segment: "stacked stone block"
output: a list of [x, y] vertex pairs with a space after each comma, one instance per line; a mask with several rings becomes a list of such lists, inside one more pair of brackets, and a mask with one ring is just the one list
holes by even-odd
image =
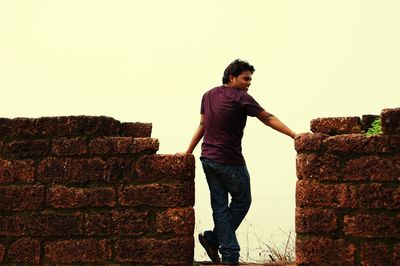
[[9, 265], [25, 264], [58, 265], [189, 265], [193, 262], [194, 239], [194, 156], [156, 155], [159, 145], [158, 139], [151, 138], [152, 125], [148, 123], [122, 123], [112, 118], [105, 117], [72, 116], [59, 117], [0, 119], [0, 264]]
[[320, 118], [311, 121], [311, 132], [296, 137], [295, 147], [298, 152], [296, 162], [298, 180], [296, 188], [296, 264], [301, 265], [400, 265], [400, 108], [382, 110], [381, 115], [383, 135], [368, 136], [363, 133], [377, 116], [366, 115], [362, 117]]

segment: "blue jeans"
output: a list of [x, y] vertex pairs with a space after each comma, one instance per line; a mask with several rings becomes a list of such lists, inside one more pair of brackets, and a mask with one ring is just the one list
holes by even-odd
[[[233, 166], [221, 164], [205, 158], [201, 158], [203, 169], [206, 176], [211, 198], [211, 206], [213, 211], [214, 229], [211, 231], [207, 231], [203, 234], [207, 240], [219, 247], [219, 250], [222, 256], [222, 260], [228, 262], [238, 262], [240, 247], [235, 232], [246, 215], [249, 209], [251, 202], [250, 177], [246, 166]], [[228, 206], [228, 193], [232, 198]]]

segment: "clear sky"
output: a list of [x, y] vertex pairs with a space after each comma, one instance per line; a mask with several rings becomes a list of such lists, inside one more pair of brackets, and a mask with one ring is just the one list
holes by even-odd
[[[200, 97], [209, 88], [220, 85], [224, 68], [236, 58], [248, 60], [256, 69], [249, 92], [266, 110], [274, 114], [296, 132], [308, 132], [310, 119], [331, 116], [360, 116], [364, 114], [379, 114], [383, 108], [400, 106], [400, 1], [394, 0], [292, 0], [251, 0], [247, 1], [229, 0], [149, 0], [143, 1], [65, 0], [0, 1], [0, 63], [1, 117], [31, 117], [73, 115], [103, 115], [113, 117], [123, 122], [153, 122], [153, 136], [160, 140], [160, 153], [174, 153], [185, 150], [199, 120]], [[254, 118], [249, 120], [243, 141], [243, 149], [251, 176], [253, 193], [253, 205], [239, 233], [243, 254], [259, 246], [254, 235], [268, 241], [283, 231], [294, 230], [295, 153], [291, 139], [272, 130]], [[196, 182], [196, 233], [205, 230], [211, 225], [211, 213], [207, 186], [197, 158]], [[201, 249], [196, 248], [196, 259], [204, 258]], [[200, 153], [199, 146], [195, 152], [196, 159]]]

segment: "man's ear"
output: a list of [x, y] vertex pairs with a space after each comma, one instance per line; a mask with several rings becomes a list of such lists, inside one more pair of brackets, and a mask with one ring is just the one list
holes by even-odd
[[229, 76], [229, 82], [234, 82], [236, 77], [235, 78], [232, 74], [230, 75]]

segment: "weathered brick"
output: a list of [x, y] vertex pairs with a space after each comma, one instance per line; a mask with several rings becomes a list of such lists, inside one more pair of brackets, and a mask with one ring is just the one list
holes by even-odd
[[362, 126], [360, 117], [330, 117], [328, 118], [319, 118], [311, 120], [311, 125], [310, 127], [312, 132], [332, 135], [347, 134], [352, 134], [361, 133], [362, 129]]
[[35, 124], [35, 119], [27, 118], [13, 118], [15, 119], [10, 119], [6, 125], [8, 131], [3, 133], [5, 133], [5, 135], [4, 136], [16, 138], [29, 137], [36, 135]]
[[61, 183], [65, 184], [76, 183], [83, 184], [81, 183], [96, 182], [104, 182], [108, 181], [105, 175], [105, 170], [106, 164], [103, 160], [99, 158], [84, 159], [56, 158], [50, 157], [43, 160], [39, 163], [38, 170], [38, 180], [44, 183]]
[[394, 245], [392, 257], [392, 261], [394, 266], [399, 266], [400, 264], [400, 243], [398, 243]]
[[0, 237], [10, 237], [21, 236], [26, 235], [26, 225], [24, 217], [17, 215], [9, 215], [4, 214], [0, 215]]
[[62, 186], [54, 186], [49, 188], [47, 195], [47, 200], [46, 204], [51, 207], [56, 208], [72, 208], [95, 207], [114, 207], [116, 204], [116, 197], [114, 188], [109, 187], [93, 188], [70, 188]]
[[156, 231], [159, 233], [164, 233], [171, 232], [177, 234], [188, 234], [193, 235], [194, 229], [194, 211], [192, 207], [187, 207], [185, 208], [171, 208], [161, 212], [157, 214], [156, 221]]
[[330, 233], [335, 231], [338, 227], [338, 221], [337, 216], [334, 210], [330, 209], [314, 208], [296, 208], [295, 225], [296, 223], [296, 233]]
[[122, 206], [138, 206], [145, 205], [143, 206], [164, 207], [185, 207], [194, 205], [194, 186], [193, 182], [185, 182], [187, 183], [173, 184], [151, 184], [132, 186], [120, 186], [119, 193], [118, 192], [119, 202]]
[[36, 133], [40, 136], [47, 137], [51, 136], [60, 137], [71, 136], [75, 132], [74, 127], [71, 123], [71, 117], [65, 116], [62, 116], [58, 117], [45, 117], [37, 118], [35, 128], [36, 126]]
[[21, 141], [14, 141], [6, 144], [4, 148], [4, 154], [6, 158], [15, 159], [28, 159], [46, 156], [49, 152], [50, 148], [49, 142], [46, 140], [23, 140]]
[[24, 186], [12, 186], [0, 187], [0, 210], [11, 210], [15, 211], [20, 210], [36, 210], [42, 207], [44, 202], [44, 187], [40, 185], [34, 185], [30, 186], [26, 185]]
[[188, 265], [192, 265], [193, 261], [194, 241], [193, 236], [183, 236], [170, 239], [161, 240], [150, 238], [118, 240], [115, 245], [116, 259], [119, 262], [142, 263], [171, 264]]
[[133, 137], [137, 138], [142, 137], [151, 137], [152, 128], [152, 124], [151, 123], [129, 122], [124, 122], [126, 123], [121, 123], [120, 130], [120, 135], [122, 136], [129, 137]]
[[86, 234], [90, 236], [106, 236], [110, 235], [127, 236], [137, 236], [142, 235], [149, 230], [149, 213], [145, 211], [123, 210], [119, 211], [103, 212], [91, 213], [86, 215], [87, 225], [87, 229]]
[[136, 166], [136, 172], [138, 176], [138, 181], [151, 181], [165, 179], [182, 181], [183, 180], [193, 179], [195, 175], [195, 163], [194, 156], [190, 155], [181, 156], [179, 155], [148, 155], [142, 157], [137, 161]]
[[135, 159], [131, 158], [132, 157], [126, 158], [122, 158], [110, 157], [112, 158], [107, 159], [105, 167], [105, 180], [108, 182], [119, 180], [121, 181], [132, 182], [133, 166]]
[[299, 153], [307, 151], [319, 151], [322, 147], [322, 141], [326, 138], [330, 136], [326, 134], [316, 133], [305, 133], [295, 137], [295, 150]]
[[354, 154], [379, 153], [383, 153], [400, 152], [400, 135], [381, 135], [367, 136], [363, 134], [351, 134], [349, 135], [342, 135], [334, 136], [327, 138], [323, 140], [323, 144], [327, 152], [333, 153]]
[[82, 155], [87, 153], [87, 141], [85, 137], [77, 137], [73, 138], [62, 138], [54, 139], [52, 145], [52, 153], [56, 155]]
[[30, 160], [0, 160], [0, 183], [11, 183], [16, 181], [31, 182], [34, 180], [35, 172], [35, 165], [34, 161]]
[[100, 137], [92, 140], [89, 145], [89, 152], [93, 154], [125, 154], [145, 152], [155, 153], [159, 147], [159, 143], [157, 139], [151, 138], [143, 138], [121, 137]]
[[4, 245], [0, 244], [0, 263], [3, 263], [5, 254], [5, 249]]
[[384, 134], [400, 134], [400, 108], [396, 108], [392, 109], [386, 108], [388, 109], [383, 109], [381, 112], [381, 122], [382, 130]]
[[298, 154], [296, 158], [296, 171], [298, 179], [311, 179], [323, 181], [334, 181], [338, 180], [341, 174], [341, 169], [340, 158], [332, 154], [324, 153], [326, 154]]
[[308, 237], [304, 238], [296, 238], [296, 264], [303, 264], [326, 265], [354, 265], [355, 261], [355, 246], [343, 239], [339, 239], [335, 240], [329, 238], [319, 237]]
[[358, 206], [357, 199], [357, 190], [356, 186], [349, 185], [345, 184], [322, 184], [318, 182], [314, 182], [306, 180], [298, 180], [296, 187], [296, 206], [301, 207], [325, 207], [348, 208], [355, 208]]
[[396, 216], [390, 216], [383, 214], [367, 214], [360, 213], [353, 215], [344, 215], [344, 225], [343, 230], [345, 234], [357, 237], [374, 238], [389, 238], [400, 239], [400, 215]]
[[44, 211], [46, 212], [36, 213], [28, 217], [25, 217], [27, 230], [29, 233], [29, 235], [36, 236], [64, 236], [76, 236], [83, 235], [84, 231], [85, 222], [83, 214], [79, 212], [69, 213], [61, 213]]
[[111, 244], [108, 240], [86, 239], [80, 240], [68, 240], [54, 241], [46, 242], [44, 246], [45, 253], [45, 257], [47, 261], [55, 263], [98, 263], [105, 262], [111, 258], [112, 252], [112, 248]]
[[45, 136], [60, 136], [64, 137], [77, 136], [85, 136], [89, 135], [94, 136], [102, 136], [117, 135], [119, 131], [120, 122], [112, 118], [103, 116], [68, 116], [64, 117], [43, 117], [36, 119], [36, 131], [38, 135]]
[[343, 172], [343, 180], [349, 181], [362, 180], [390, 181], [400, 180], [400, 156], [364, 156], [349, 160], [345, 165]]
[[383, 243], [363, 243], [361, 247], [361, 256], [360, 261], [361, 265], [370, 266], [379, 266], [392, 265], [392, 257], [387, 246]]
[[396, 210], [400, 210], [400, 186], [394, 187], [390, 185], [385, 185], [378, 183], [373, 183], [371, 184], [363, 184], [359, 186], [358, 191], [358, 195], [359, 207], [365, 209], [375, 209]]
[[40, 260], [40, 250], [41, 246], [40, 241], [36, 239], [26, 238], [23, 238], [19, 239], [11, 245], [8, 256], [9, 260], [13, 262], [26, 263], [39, 264]]

